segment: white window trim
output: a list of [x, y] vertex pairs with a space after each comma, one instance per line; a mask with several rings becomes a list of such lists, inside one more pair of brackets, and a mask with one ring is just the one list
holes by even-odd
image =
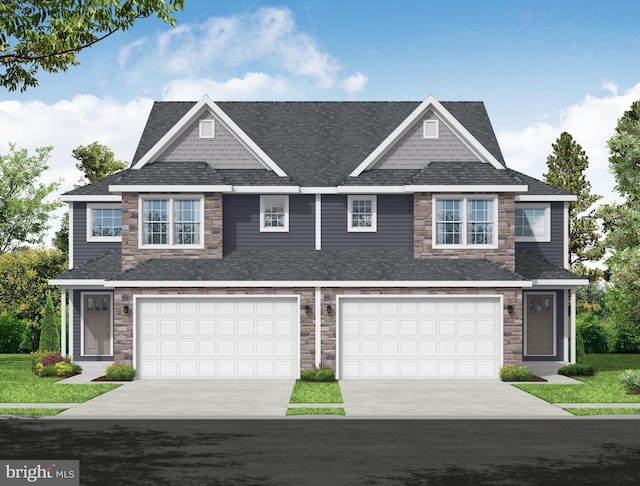
[[[289, 232], [289, 195], [276, 195], [271, 194], [267, 195], [260, 195], [260, 232]], [[284, 227], [265, 227], [265, 201], [272, 198], [282, 198], [284, 201]]]
[[[432, 248], [437, 249], [498, 249], [498, 196], [494, 195], [478, 194], [479, 195], [469, 194], [464, 195], [446, 194], [440, 194], [432, 196]], [[472, 244], [467, 244], [467, 200], [493, 200], [493, 243], [488, 245]], [[462, 200], [462, 226], [461, 239], [464, 243], [456, 245], [454, 244], [437, 244], [437, 200], [455, 200], [457, 199]]]
[[[86, 208], [86, 242], [118, 242], [122, 241], [122, 236], [93, 236], [92, 232], [93, 224], [93, 209], [121, 209], [121, 204], [115, 203], [87, 203]], [[72, 223], [70, 217], [70, 226]]]
[[[213, 119], [205, 119], [199, 121], [199, 138], [210, 139], [216, 138], [215, 137], [215, 120]], [[209, 136], [203, 128], [207, 124], [211, 125], [210, 131], [211, 133]]]
[[[347, 208], [347, 232], [377, 232], [377, 195], [348, 195]], [[352, 207], [353, 200], [371, 200], [371, 227], [354, 227], [353, 224], [352, 215], [353, 205]]]
[[[439, 137], [439, 120], [437, 119], [432, 119], [430, 120], [424, 120], [423, 123], [423, 138], [426, 139], [438, 139]], [[427, 127], [432, 124], [435, 125], [435, 135], [433, 136], [429, 136]]]
[[[161, 249], [165, 248], [182, 249], [204, 249], [204, 227], [205, 223], [204, 210], [204, 195], [182, 194], [177, 195], [148, 195], [140, 196], [138, 200], [138, 217], [139, 239], [138, 237], [139, 248], [152, 249]], [[143, 204], [145, 200], [169, 200], [169, 205], [168, 210], [169, 218], [168, 223], [169, 227], [168, 242], [174, 242], [174, 199], [185, 200], [199, 200], [200, 204], [200, 244], [144, 244], [144, 206]]]
[[545, 227], [545, 234], [542, 236], [534, 236], [530, 237], [520, 236], [516, 236], [516, 242], [551, 242], [551, 211], [549, 203], [516, 203], [515, 209], [544, 209]]

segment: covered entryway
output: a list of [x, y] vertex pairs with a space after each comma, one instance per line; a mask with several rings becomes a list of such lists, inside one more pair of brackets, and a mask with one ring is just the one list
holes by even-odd
[[413, 297], [360, 296], [356, 297], [339, 297], [339, 328], [340, 342], [339, 351], [340, 361], [339, 376], [343, 379], [356, 378], [381, 379], [452, 379], [456, 378], [475, 379], [497, 379], [502, 360], [502, 332], [503, 327], [501, 298], [493, 296], [435, 296]]
[[254, 296], [220, 297], [140, 297], [136, 298], [137, 343], [138, 378], [234, 379], [239, 378], [296, 378], [299, 374], [299, 314], [297, 297], [258, 297]]
[[555, 294], [527, 293], [525, 300], [525, 324], [526, 328], [525, 345], [525, 356], [551, 356], [555, 355], [555, 307], [554, 303], [555, 299]]
[[111, 294], [103, 293], [82, 293], [82, 306], [81, 310], [83, 326], [82, 329], [82, 356], [107, 356], [112, 354], [112, 340], [111, 336], [112, 306]]

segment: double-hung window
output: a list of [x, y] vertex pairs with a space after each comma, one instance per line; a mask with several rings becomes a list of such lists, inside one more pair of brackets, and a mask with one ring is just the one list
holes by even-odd
[[171, 246], [182, 247], [187, 246], [203, 247], [203, 228], [204, 198], [200, 196], [174, 196], [172, 197], [147, 197], [141, 198], [141, 225], [142, 229], [141, 236], [141, 246]]
[[347, 230], [350, 232], [377, 232], [377, 199], [375, 195], [349, 195], [348, 198]]
[[110, 242], [121, 241], [122, 217], [122, 212], [120, 204], [98, 203], [89, 203], [87, 206], [87, 241], [97, 241]]
[[551, 241], [550, 228], [550, 204], [546, 203], [528, 203], [526, 204], [516, 204], [515, 213], [515, 231], [516, 241], [527, 242], [547, 242]]
[[289, 232], [289, 195], [262, 195], [260, 198], [260, 232]]
[[433, 243], [433, 248], [458, 247], [497, 247], [497, 196], [446, 196], [434, 196]]

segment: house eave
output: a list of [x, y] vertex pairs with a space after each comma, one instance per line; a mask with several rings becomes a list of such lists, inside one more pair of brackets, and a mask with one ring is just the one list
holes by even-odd
[[561, 201], [573, 202], [577, 201], [577, 196], [573, 195], [543, 195], [521, 194], [517, 194], [515, 197], [515, 202], [563, 202]]
[[404, 288], [414, 287], [433, 288], [496, 288], [500, 287], [517, 288], [528, 288], [532, 286], [531, 281], [425, 281], [421, 280], [403, 281], [321, 281], [300, 281], [296, 280], [280, 281], [266, 281], [262, 280], [250, 281], [120, 281], [114, 280], [108, 282], [113, 288], [124, 287], [130, 288], [145, 287], [180, 288], [200, 287], [205, 288], [222, 288], [226, 287], [235, 288], [303, 287], [338, 287], [345, 288], [368, 287], [391, 288], [395, 287]]
[[121, 202], [122, 199], [120, 195], [116, 194], [109, 194], [107, 195], [64, 195], [60, 196], [59, 200], [63, 202]]

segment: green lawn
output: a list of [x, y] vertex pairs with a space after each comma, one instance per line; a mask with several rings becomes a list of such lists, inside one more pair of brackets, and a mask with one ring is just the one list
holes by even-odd
[[616, 415], [620, 414], [623, 415], [630, 414], [634, 415], [636, 414], [640, 414], [640, 409], [636, 408], [566, 408], [564, 409], [576, 416], [604, 415]]
[[32, 373], [29, 355], [15, 355], [0, 354], [0, 403], [81, 403], [121, 386], [120, 384], [54, 384], [60, 378], [44, 378], [38, 377]]
[[298, 408], [288, 408], [286, 414], [287, 416], [308, 415], [340, 415], [344, 416], [345, 412], [344, 408], [305, 408], [302, 407]]
[[44, 416], [51, 416], [56, 415], [68, 409], [65, 408], [0, 408], [0, 415], [21, 415]]
[[290, 400], [290, 403], [343, 403], [340, 387], [338, 382], [309, 382], [297, 381], [294, 386]]
[[519, 384], [514, 386], [551, 403], [640, 403], [640, 395], [627, 395], [620, 384], [620, 376], [623, 371], [631, 368], [640, 369], [640, 354], [596, 354], [587, 356], [587, 361], [596, 371], [596, 375], [592, 377], [582, 377], [576, 378], [584, 383], [584, 385], [540, 384]]

